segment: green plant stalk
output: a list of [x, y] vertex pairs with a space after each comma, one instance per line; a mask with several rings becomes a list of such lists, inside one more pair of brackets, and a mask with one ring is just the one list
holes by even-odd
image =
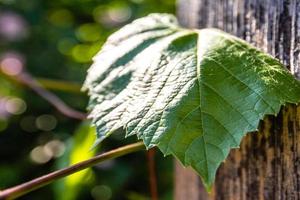
[[112, 159], [131, 153], [142, 150], [146, 147], [144, 145], [141, 141], [136, 143], [132, 144], [121, 147], [99, 155], [87, 160], [78, 163], [62, 169], [58, 170], [25, 183], [0, 191], [0, 200], [10, 200], [15, 199], [28, 193], [51, 183], [54, 181], [72, 174], [87, 168], [104, 161]]

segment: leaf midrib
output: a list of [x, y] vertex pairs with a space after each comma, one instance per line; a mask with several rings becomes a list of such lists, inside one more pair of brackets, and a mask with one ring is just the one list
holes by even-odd
[[[207, 176], [207, 180], [210, 180], [210, 176], [208, 168], [208, 161], [207, 150], [207, 146], [205, 138], [205, 133], [203, 123], [204, 125], [203, 121], [202, 108], [201, 110], [202, 104], [202, 97], [203, 97], [200, 86], [201, 85], [201, 81], [200, 79], [201, 73], [199, 51], [199, 39], [200, 35], [198, 31], [197, 33], [198, 37], [197, 38], [196, 59], [197, 59], [196, 62], [197, 81], [198, 85], [199, 99], [199, 107], [201, 118], [201, 122], [202, 134], [200, 137], [202, 138], [204, 146], [204, 150], [205, 160], [204, 158], [206, 168]], [[197, 136], [191, 143], [190, 145], [198, 138]], [[206, 180], [205, 182], [207, 182]]]

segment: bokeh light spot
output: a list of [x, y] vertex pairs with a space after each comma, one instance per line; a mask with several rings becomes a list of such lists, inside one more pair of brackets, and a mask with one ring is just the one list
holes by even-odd
[[46, 115], [42, 115], [38, 117], [37, 116], [36, 123], [36, 127], [41, 130], [45, 131], [49, 131], [53, 130], [56, 126], [57, 125], [57, 121], [55, 117], [53, 115], [49, 115], [45, 114]]
[[25, 102], [22, 99], [18, 98], [11, 98], [7, 100], [5, 104], [5, 108], [7, 112], [15, 115], [19, 115], [26, 111], [27, 106]]
[[128, 5], [124, 4], [115, 4], [117, 5], [112, 5], [107, 8], [103, 8], [103, 6], [100, 6], [94, 9], [93, 14], [95, 21], [96, 21], [110, 28], [111, 27], [116, 27], [121, 25], [128, 21], [131, 17], [132, 15], [132, 11], [130, 7]]
[[79, 27], [76, 31], [76, 35], [78, 39], [84, 42], [94, 42], [100, 39], [101, 37], [101, 28], [98, 24], [94, 23], [87, 23], [89, 24], [84, 24]]
[[48, 150], [42, 146], [38, 146], [36, 147], [31, 151], [30, 156], [31, 160], [36, 163], [41, 164], [47, 163], [50, 159], [51, 161], [52, 156], [52, 152]]
[[0, 68], [2, 72], [8, 75], [13, 76], [17, 75], [21, 73], [24, 67], [24, 61], [23, 57], [16, 53], [8, 53], [4, 55], [0, 58]]
[[0, 39], [9, 40], [18, 40], [23, 38], [28, 35], [27, 25], [26, 21], [19, 15], [15, 13], [11, 12], [2, 12], [0, 15], [0, 37], [1, 35]]
[[58, 9], [50, 12], [48, 16], [48, 19], [53, 25], [63, 27], [67, 27], [72, 25], [74, 20], [74, 18], [72, 14], [69, 10], [65, 9]]
[[93, 46], [82, 44], [78, 45], [76, 45], [72, 50], [72, 55], [74, 59], [78, 62], [84, 63], [89, 62], [91, 62], [91, 60], [95, 53], [96, 53], [92, 47]]
[[53, 140], [49, 142], [45, 145], [45, 149], [46, 149], [52, 152], [53, 157], [57, 157], [55, 158], [62, 156], [65, 150], [65, 145], [62, 141], [58, 140]]
[[112, 196], [112, 192], [111, 188], [105, 185], [100, 185], [93, 187], [93, 189], [91, 190], [91, 194], [95, 200], [107, 200], [111, 198]]
[[131, 11], [129, 7], [123, 7], [121, 8], [111, 9], [108, 11], [108, 15], [110, 18], [112, 20], [116, 22], [122, 23], [128, 21], [131, 16]]

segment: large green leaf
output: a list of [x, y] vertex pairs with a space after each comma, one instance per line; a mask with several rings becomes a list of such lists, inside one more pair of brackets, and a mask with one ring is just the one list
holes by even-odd
[[276, 115], [279, 111], [280, 107], [286, 103], [297, 103], [300, 99], [300, 83], [274, 58], [256, 49], [242, 40], [221, 31], [213, 29], [192, 30], [179, 27], [174, 17], [167, 14], [153, 14], [137, 20], [121, 29], [110, 37], [102, 49], [94, 58], [94, 63], [90, 69], [84, 86], [89, 90], [91, 112], [90, 116], [97, 128], [98, 143], [120, 128], [126, 129], [126, 135], [136, 135], [143, 140], [147, 148], [157, 146], [166, 155], [172, 154], [186, 166], [191, 166], [200, 174], [206, 187], [210, 188], [214, 180], [216, 171], [221, 162], [226, 158], [231, 148], [238, 148], [242, 138], [247, 132], [256, 131], [260, 120], [266, 115]]

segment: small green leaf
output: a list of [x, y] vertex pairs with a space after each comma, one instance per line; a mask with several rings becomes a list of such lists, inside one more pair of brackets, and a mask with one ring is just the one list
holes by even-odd
[[89, 71], [85, 84], [90, 96], [91, 117], [97, 129], [97, 142], [101, 141], [120, 128], [126, 129], [126, 136], [136, 135], [143, 140], [147, 148], [157, 146], [166, 155], [172, 154], [186, 166], [192, 166], [199, 174], [208, 190], [212, 186], [217, 169], [227, 156], [231, 148], [238, 148], [242, 138], [247, 132], [256, 131], [260, 120], [266, 115], [276, 115], [284, 103], [297, 103], [300, 99], [300, 83], [274, 58], [256, 49], [242, 40], [221, 31], [214, 29], [191, 30], [179, 27], [174, 17], [167, 14], [153, 14], [137, 20], [121, 29], [110, 37], [102, 49], [94, 58], [94, 63]]

